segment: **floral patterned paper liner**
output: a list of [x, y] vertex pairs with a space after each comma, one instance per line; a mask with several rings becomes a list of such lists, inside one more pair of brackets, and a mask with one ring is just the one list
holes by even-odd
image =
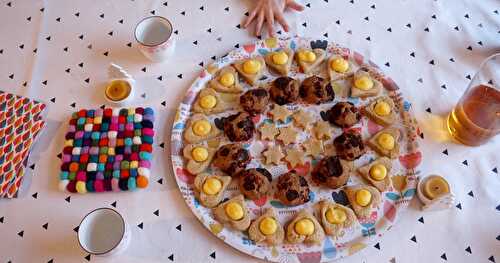
[[[358, 53], [323, 40], [313, 40], [295, 37], [296, 38], [280, 39], [271, 38], [246, 45], [229, 53], [204, 69], [188, 90], [184, 99], [179, 105], [172, 128], [171, 147], [171, 156], [175, 177], [184, 199], [195, 215], [211, 232], [228, 244], [241, 251], [258, 258], [276, 262], [326, 262], [350, 255], [369, 245], [380, 237], [385, 231], [390, 229], [397, 218], [398, 210], [404, 210], [415, 194], [416, 178], [419, 172], [416, 168], [421, 160], [421, 153], [418, 149], [417, 136], [419, 132], [415, 119], [410, 112], [411, 104], [403, 99], [398, 87], [394, 81], [382, 73], [374, 63], [367, 61]], [[393, 100], [400, 115], [401, 128], [407, 133], [403, 135], [406, 143], [406, 150], [400, 155], [399, 160], [393, 160], [393, 165], [397, 163], [393, 171], [399, 169], [397, 176], [393, 176], [394, 190], [382, 193], [383, 200], [377, 212], [373, 213], [369, 218], [360, 219], [358, 225], [345, 234], [343, 238], [335, 240], [327, 236], [322, 245], [309, 247], [301, 244], [294, 245], [288, 244], [272, 247], [255, 243], [248, 239], [247, 233], [231, 230], [218, 223], [213, 217], [210, 210], [201, 206], [195, 198], [192, 187], [194, 176], [188, 173], [183, 167], [184, 163], [181, 152], [183, 145], [182, 135], [185, 125], [191, 114], [190, 110], [198, 92], [203, 88], [217, 70], [237, 60], [255, 55], [263, 55], [271, 50], [281, 49], [287, 47], [295, 50], [299, 47], [316, 48], [322, 48], [327, 50], [329, 54], [339, 54], [354, 61], [361, 67], [367, 68], [383, 83], [386, 92]], [[340, 192], [317, 187], [311, 187], [314, 193], [310, 202], [298, 207], [284, 207], [274, 200], [247, 201], [252, 218], [256, 218], [263, 207], [274, 206], [279, 212], [280, 222], [284, 218], [290, 218], [294, 212], [303, 207], [310, 207], [319, 200], [326, 198], [340, 202], [345, 201]], [[362, 131], [371, 130], [370, 134], [375, 133], [377, 128], [368, 121], [361, 124], [368, 127]], [[230, 186], [224, 196], [231, 196], [239, 192], [236, 187]], [[288, 167], [273, 167], [273, 174], [286, 172]], [[357, 105], [366, 104], [366, 100], [360, 104], [360, 99], [346, 98]], [[308, 173], [313, 161], [303, 170]], [[356, 181], [363, 181], [358, 176], [350, 176]], [[293, 70], [290, 75], [304, 75]], [[366, 160], [370, 155], [366, 154], [361, 159]], [[335, 103], [340, 99], [336, 96]]]

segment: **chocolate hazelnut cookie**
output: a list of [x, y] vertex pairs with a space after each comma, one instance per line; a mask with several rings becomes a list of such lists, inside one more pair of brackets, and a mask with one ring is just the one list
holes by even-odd
[[329, 156], [324, 158], [316, 165], [314, 169], [311, 173], [312, 178], [315, 183], [325, 185], [333, 189], [336, 189], [346, 184], [350, 176], [351, 171], [353, 170], [353, 166], [352, 162], [346, 161], [341, 159], [337, 156]]
[[254, 168], [250, 169], [244, 170], [239, 173], [239, 188], [246, 198], [253, 200], [256, 200], [266, 196], [271, 187], [272, 176], [269, 171], [263, 168]]
[[315, 75], [305, 79], [302, 83], [299, 90], [299, 94], [301, 98], [305, 103], [312, 104], [319, 104], [328, 102], [334, 100], [335, 94], [332, 86], [330, 82], [326, 80], [321, 77]]
[[331, 109], [326, 112], [326, 117], [329, 122], [342, 128], [348, 128], [358, 123], [361, 119], [361, 115], [357, 107], [353, 103], [349, 102], [337, 102]]
[[255, 130], [255, 126], [249, 114], [245, 112], [240, 112], [229, 116], [223, 119], [223, 129], [226, 136], [233, 142], [237, 142], [250, 140], [253, 136]]
[[250, 114], [253, 115], [259, 114], [265, 111], [266, 108], [269, 103], [269, 93], [266, 89], [262, 88], [255, 89], [249, 90], [240, 96], [240, 104], [243, 109]]
[[284, 204], [290, 206], [295, 206], [303, 204], [309, 201], [309, 195], [310, 191], [308, 183], [303, 176], [298, 175], [293, 169], [289, 172], [284, 174], [279, 177], [276, 186], [277, 190], [276, 193], [276, 197]]
[[280, 77], [276, 79], [271, 83], [270, 90], [270, 96], [273, 101], [280, 105], [296, 102], [299, 96], [299, 82], [293, 78], [284, 76], [286, 77]]
[[236, 174], [241, 170], [245, 169], [246, 165], [251, 161], [251, 157], [248, 151], [242, 147], [242, 145], [235, 143], [231, 144], [227, 144], [220, 147], [215, 154], [213, 160], [211, 164], [232, 176]]
[[364, 144], [361, 136], [358, 132], [352, 131], [346, 131], [334, 139], [333, 143], [335, 147], [338, 156], [343, 159], [351, 161], [357, 159], [361, 156], [366, 152], [366, 148]]

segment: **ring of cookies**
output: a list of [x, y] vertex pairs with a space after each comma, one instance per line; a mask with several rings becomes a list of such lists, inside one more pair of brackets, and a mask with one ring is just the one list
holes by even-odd
[[[310, 47], [277, 46], [264, 53], [258, 53], [236, 59], [229, 65], [209, 69], [211, 76], [192, 100], [191, 113], [186, 113], [186, 125], [182, 128], [183, 168], [194, 177], [192, 190], [198, 204], [206, 208], [209, 215], [219, 227], [217, 234], [221, 227], [240, 232], [256, 245], [262, 247], [271, 247], [303, 244], [307, 247], [323, 244], [326, 237], [337, 241], [364, 223], [373, 223], [383, 214], [378, 214], [386, 192], [396, 191], [391, 178], [395, 175], [394, 165], [404, 149], [406, 132], [399, 124], [400, 110], [392, 97], [385, 90], [380, 77], [364, 64], [360, 65], [353, 57], [331, 49], [315, 47], [312, 42]], [[373, 128], [368, 133], [365, 128], [369, 121]]]

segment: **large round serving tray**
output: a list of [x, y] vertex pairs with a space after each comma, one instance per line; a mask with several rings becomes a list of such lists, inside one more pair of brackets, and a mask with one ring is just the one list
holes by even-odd
[[[186, 203], [201, 223], [215, 235], [229, 245], [247, 254], [258, 258], [276, 262], [326, 262], [351, 255], [379, 239], [382, 234], [389, 230], [396, 221], [400, 213], [404, 211], [415, 194], [417, 169], [422, 157], [416, 141], [418, 132], [415, 119], [411, 113], [411, 104], [403, 98], [399, 89], [392, 79], [384, 75], [376, 65], [358, 53], [325, 40], [314, 40], [297, 37], [283, 39], [272, 38], [245, 45], [232, 51], [204, 69], [188, 90], [183, 100], [178, 107], [172, 129], [171, 144], [171, 157], [175, 179]], [[202, 206], [195, 197], [192, 184], [195, 176], [186, 171], [182, 151], [184, 144], [182, 135], [187, 121], [192, 114], [191, 108], [199, 91], [204, 88], [217, 70], [238, 60], [258, 55], [262, 56], [271, 51], [279, 50], [285, 48], [296, 50], [300, 48], [321, 48], [327, 50], [327, 58], [333, 54], [337, 54], [349, 59], [358, 67], [365, 67], [384, 85], [382, 94], [390, 97], [395, 103], [398, 119], [394, 126], [402, 130], [401, 152], [399, 158], [392, 161], [392, 177], [393, 189], [382, 193], [382, 200], [376, 212], [372, 213], [370, 217], [361, 219], [340, 238], [336, 240], [327, 236], [321, 245], [309, 246], [302, 244], [284, 244], [277, 246], [268, 246], [264, 244], [257, 244], [248, 238], [248, 233], [237, 231], [222, 225], [215, 220], [211, 210]], [[298, 173], [304, 175], [311, 185], [311, 199], [308, 203], [295, 207], [286, 207], [272, 196], [257, 201], [245, 200], [252, 219], [258, 217], [266, 207], [273, 207], [277, 210], [279, 219], [282, 225], [286, 224], [299, 209], [306, 208], [310, 209], [317, 201], [325, 199], [348, 205], [343, 189], [332, 190], [312, 183], [309, 173], [318, 160], [308, 159], [305, 164], [294, 168]], [[271, 172], [274, 179], [291, 169], [285, 163], [278, 166], [266, 166], [262, 164], [260, 158], [263, 146], [256, 133], [253, 140], [245, 145], [254, 158], [248, 168], [264, 166]], [[370, 100], [349, 97], [346, 88], [347, 82], [340, 82], [333, 85], [336, 96], [333, 102], [311, 107], [311, 112], [315, 112], [318, 120], [319, 112], [326, 110], [338, 101], [348, 101], [359, 107], [366, 104]], [[365, 140], [383, 128], [364, 116], [360, 123], [351, 128], [360, 131]], [[370, 150], [354, 163], [356, 168], [369, 162], [379, 156]], [[306, 76], [300, 72], [294, 61], [289, 76], [302, 81]], [[225, 192], [225, 199], [240, 194], [236, 183], [232, 183]], [[355, 171], [346, 185], [367, 184]], [[277, 77], [274, 73], [266, 71], [261, 79], [261, 84], [264, 85]], [[253, 119], [257, 127], [264, 121], [269, 121], [269, 116], [264, 113]], [[237, 107], [235, 110], [208, 116], [210, 120], [230, 115], [238, 111]], [[223, 134], [219, 141], [220, 145], [230, 142]], [[343, 131], [339, 128], [335, 128], [333, 139]], [[325, 69], [318, 74], [326, 78]], [[251, 87], [247, 84], [243, 84], [245, 91]], [[332, 143], [330, 139], [325, 144]], [[209, 173], [214, 171], [209, 167]]]

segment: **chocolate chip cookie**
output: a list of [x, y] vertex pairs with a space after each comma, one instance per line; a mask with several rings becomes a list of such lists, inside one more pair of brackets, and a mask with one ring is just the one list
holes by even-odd
[[303, 204], [309, 201], [309, 197], [310, 191], [308, 183], [303, 176], [298, 175], [293, 169], [289, 172], [284, 174], [279, 177], [276, 186], [277, 190], [276, 193], [276, 197], [284, 204], [290, 206], [295, 206]]
[[253, 136], [255, 130], [255, 126], [249, 114], [245, 112], [240, 112], [233, 115], [223, 118], [223, 129], [226, 136], [233, 142], [237, 142], [250, 140]]
[[284, 76], [286, 77], [280, 77], [276, 79], [271, 83], [270, 88], [270, 96], [273, 101], [280, 105], [291, 103], [295, 103], [299, 96], [299, 82], [293, 78]]
[[301, 85], [299, 91], [300, 98], [306, 103], [311, 104], [319, 104], [328, 102], [334, 100], [335, 94], [332, 86], [330, 82], [326, 80], [321, 77], [315, 75], [304, 79]]
[[322, 159], [315, 167], [311, 173], [312, 178], [315, 183], [325, 185], [333, 189], [336, 189], [346, 184], [350, 176], [350, 174], [353, 168], [352, 162], [349, 162], [341, 159], [337, 156], [329, 156]]
[[218, 168], [232, 176], [235, 175], [242, 170], [245, 169], [246, 165], [251, 161], [251, 157], [248, 151], [243, 148], [241, 144], [234, 143], [232, 144], [227, 144], [220, 147], [215, 154], [212, 163], [214, 166]]
[[266, 196], [271, 187], [272, 176], [269, 171], [263, 168], [254, 168], [250, 169], [244, 170], [239, 173], [239, 188], [246, 198], [253, 200], [256, 200]]
[[343, 159], [351, 161], [357, 159], [361, 156], [366, 152], [366, 148], [363, 142], [361, 135], [357, 132], [351, 130], [343, 133], [334, 139], [333, 143], [335, 147], [338, 156]]
[[255, 89], [249, 90], [240, 96], [240, 104], [243, 109], [250, 114], [253, 115], [259, 114], [265, 111], [266, 108], [269, 103], [269, 93], [266, 89], [262, 88]]
[[329, 122], [342, 128], [348, 128], [358, 123], [361, 119], [361, 115], [357, 107], [353, 103], [349, 102], [337, 102], [331, 109], [326, 112], [326, 117]]

